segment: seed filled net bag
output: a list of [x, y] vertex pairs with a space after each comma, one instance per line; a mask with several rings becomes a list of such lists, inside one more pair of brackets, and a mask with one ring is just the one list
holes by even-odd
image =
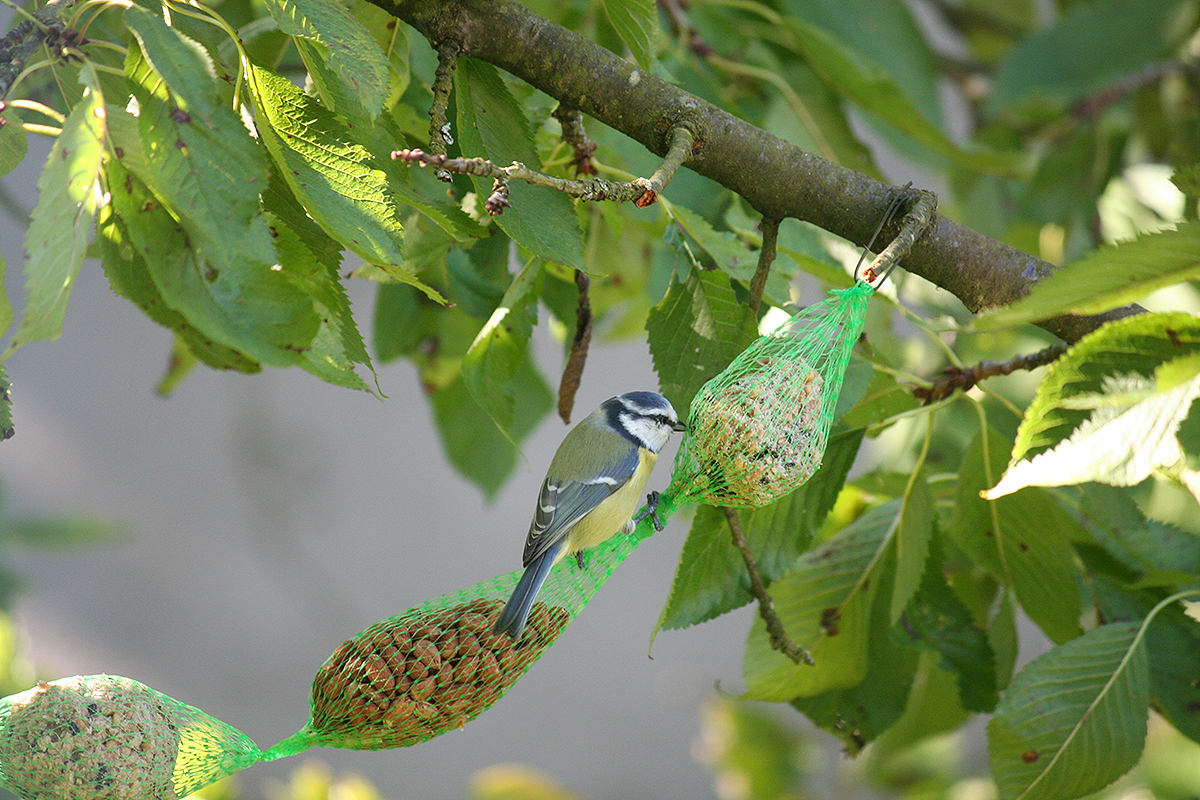
[[615, 569], [654, 530], [647, 519], [630, 534], [619, 534], [583, 554], [583, 569], [571, 558], [563, 559], [552, 569], [535, 602], [525, 631], [517, 641], [491, 630], [521, 574], [520, 570], [453, 592], [370, 626], [338, 647], [318, 671], [310, 688], [310, 719], [300, 731], [264, 752], [262, 760], [273, 760], [317, 746], [367, 750], [411, 746], [464, 726], [494, 704], [553, 643]]
[[812, 476], [821, 463], [852, 348], [863, 330], [867, 304], [875, 289], [870, 283], [861, 280], [847, 289], [833, 290], [828, 298], [800, 311], [771, 332], [758, 338], [720, 373], [702, 386], [690, 405], [688, 430], [675, 459], [670, 487], [663, 493], [679, 504], [699, 502], [720, 506], [757, 508], [766, 505], [796, 489]]
[[35, 688], [0, 699], [0, 784], [24, 800], [174, 800], [258, 761], [261, 754], [257, 746], [241, 732], [199, 710], [130, 679], [118, 676], [92, 675], [39, 683]]

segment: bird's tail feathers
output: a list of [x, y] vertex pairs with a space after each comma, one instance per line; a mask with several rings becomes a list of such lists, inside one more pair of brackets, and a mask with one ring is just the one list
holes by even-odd
[[525, 570], [518, 582], [513, 593], [501, 612], [492, 632], [506, 634], [515, 641], [519, 640], [528, 619], [535, 599], [551, 568], [556, 562], [558, 548], [553, 547], [537, 557]]

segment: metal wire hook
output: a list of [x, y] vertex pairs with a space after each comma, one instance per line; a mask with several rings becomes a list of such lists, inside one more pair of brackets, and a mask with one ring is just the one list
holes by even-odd
[[908, 199], [906, 191], [911, 188], [913, 182], [909, 181], [899, 192], [894, 193], [885, 211], [884, 215], [861, 254], [854, 268], [853, 277], [856, 283], [860, 280], [868, 282], [876, 289], [884, 283], [898, 264], [899, 260], [893, 263], [882, 276], [876, 275], [869, 265], [863, 272], [861, 278], [859, 273], [868, 253], [875, 244], [883, 229], [895, 216]]

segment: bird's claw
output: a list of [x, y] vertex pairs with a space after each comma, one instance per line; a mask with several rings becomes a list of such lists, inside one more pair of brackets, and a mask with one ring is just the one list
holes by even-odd
[[665, 528], [657, 514], [657, 507], [659, 499], [659, 493], [654, 491], [647, 494], [647, 505], [642, 511], [633, 518], [634, 524], [638, 523], [644, 518], [649, 517], [656, 531], [661, 531]]

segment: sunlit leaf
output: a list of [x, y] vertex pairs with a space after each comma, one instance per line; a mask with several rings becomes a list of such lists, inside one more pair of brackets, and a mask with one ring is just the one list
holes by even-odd
[[[62, 331], [68, 301], [84, 257], [95, 214], [103, 202], [102, 158], [106, 135], [104, 96], [100, 93], [99, 80], [93, 68], [85, 67], [79, 74], [86, 85], [83, 100], [73, 108], [53, 146], [38, 182], [39, 200], [33, 211], [26, 237], [26, 305], [16, 331], [0, 359], [6, 358], [21, 346], [32, 341], [57, 339]], [[10, 308], [0, 316], [8, 317]]]
[[335, 0], [266, 0], [265, 5], [283, 32], [296, 37], [301, 55], [327, 103], [339, 112], [353, 117], [364, 116], [370, 119], [378, 115], [389, 93], [388, 62], [376, 41], [357, 19]]
[[[1174, 465], [1184, 456], [1174, 433], [1187, 414], [1193, 401], [1200, 396], [1200, 375], [1165, 392], [1153, 392], [1153, 383], [1138, 378], [1114, 382], [1116, 390], [1111, 396], [1118, 405], [1100, 407], [1067, 438], [1052, 449], [1012, 465], [997, 484], [984, 494], [987, 499], [996, 499], [1027, 486], [1061, 486], [1093, 481], [1119, 486], [1133, 486], [1147, 478], [1156, 468]], [[1133, 399], [1149, 396], [1127, 404], [1119, 392], [1133, 389]]]
[[1029, 294], [1009, 306], [981, 315], [972, 324], [978, 330], [989, 330], [1047, 318], [1062, 314], [1095, 314], [1132, 303], [1159, 289], [1200, 277], [1200, 220], [1179, 224], [1175, 229], [1143, 234], [1133, 241], [1097, 248], [1083, 258], [1067, 265], [1034, 284]]
[[353, 140], [347, 128], [323, 106], [274, 73], [252, 66], [249, 72], [251, 96], [260, 119], [260, 132], [281, 174], [307, 213], [319, 223], [327, 234], [394, 279], [413, 284], [438, 300], [436, 292], [416, 278], [404, 261], [402, 228], [385, 172], [371, 165], [372, 155]]

